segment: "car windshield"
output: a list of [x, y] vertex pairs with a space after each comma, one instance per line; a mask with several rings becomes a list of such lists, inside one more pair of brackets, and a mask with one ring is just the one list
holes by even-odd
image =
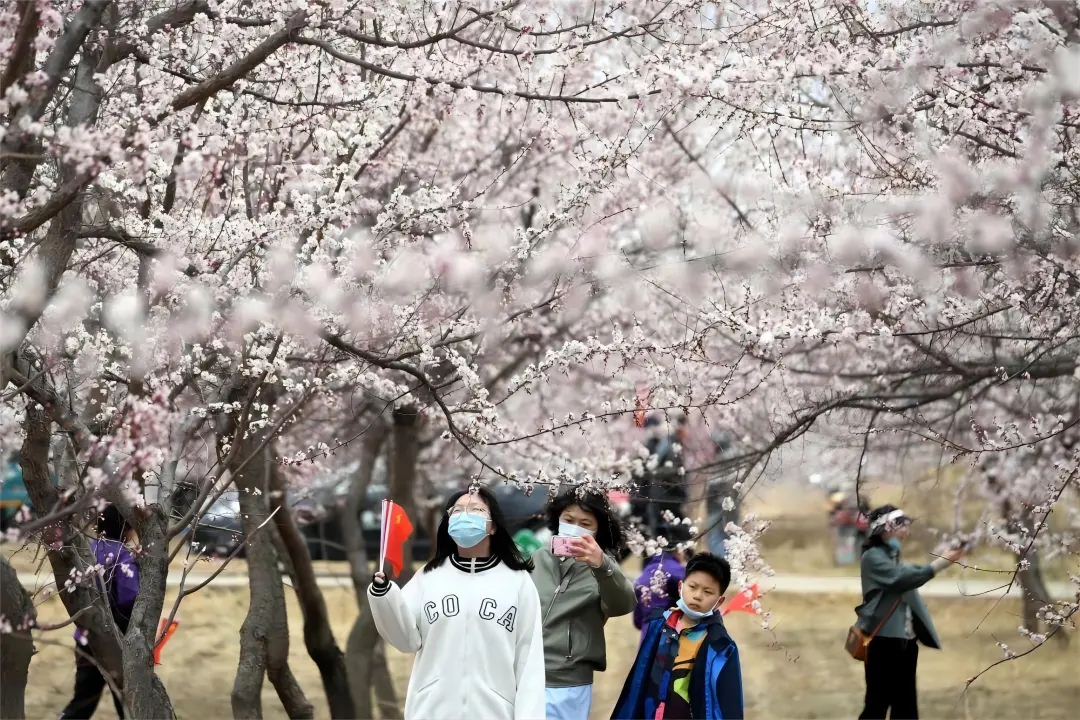
[[204, 514], [207, 516], [228, 517], [239, 517], [240, 511], [238, 497], [230, 495], [223, 495], [208, 508]]

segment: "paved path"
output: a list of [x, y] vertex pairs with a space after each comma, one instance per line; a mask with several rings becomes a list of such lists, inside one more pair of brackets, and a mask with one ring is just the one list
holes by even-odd
[[[783, 593], [860, 595], [860, 583], [858, 577], [840, 577], [793, 575], [779, 575], [759, 580], [759, 589]], [[990, 579], [986, 576], [968, 579], [950, 573], [945, 577], [933, 580], [920, 589], [924, 597], [999, 597], [1003, 594], [1009, 575], [1002, 574], [1000, 580]], [[213, 580], [209, 587], [228, 588], [246, 587], [249, 583], [246, 574], [224, 573]], [[54, 582], [52, 576], [43, 572], [38, 575], [27, 572], [18, 572], [19, 580], [28, 590], [39, 589]], [[325, 588], [351, 588], [351, 578], [344, 574], [319, 574], [318, 585]], [[1048, 589], [1056, 600], [1070, 599], [1076, 596], [1076, 586], [1066, 582], [1048, 583]], [[201, 570], [190, 572], [185, 583], [186, 588], [194, 587], [208, 578], [210, 573]], [[171, 588], [178, 587], [183, 574], [178, 571], [170, 571], [166, 584]], [[1020, 587], [1014, 585], [1010, 594], [1018, 598], [1021, 593]], [[287, 577], [283, 580], [286, 585], [292, 585]]]
[[[932, 580], [920, 589], [920, 593], [925, 597], [1001, 597], [1011, 576], [1002, 573], [999, 579], [994, 579], [986, 573], [980, 573], [978, 578], [966, 578], [955, 573], [949, 573], [943, 577]], [[848, 594], [857, 595], [861, 594], [860, 583], [858, 577], [842, 577], [787, 575], [779, 575], [763, 579], [758, 583], [762, 591], [770, 589], [776, 592], [815, 594]], [[1070, 599], [1076, 596], [1076, 586], [1066, 582], [1050, 582], [1047, 589], [1055, 599]], [[1021, 589], [1015, 583], [1009, 594], [1018, 598], [1021, 594]]]

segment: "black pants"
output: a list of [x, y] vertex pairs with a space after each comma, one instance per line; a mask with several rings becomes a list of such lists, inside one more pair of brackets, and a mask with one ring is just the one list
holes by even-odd
[[918, 656], [918, 645], [916, 641], [896, 638], [876, 637], [869, 643], [865, 668], [866, 691], [864, 707], [859, 720], [884, 720], [891, 707], [890, 720], [918, 720], [916, 681], [916, 672]]
[[[79, 655], [76, 660], [76, 670], [74, 694], [73, 698], [60, 714], [60, 718], [64, 720], [89, 720], [93, 715], [96, 709], [103, 691], [108, 685], [98, 668], [87, 659]], [[125, 718], [121, 699], [113, 694], [113, 700], [118, 718]]]

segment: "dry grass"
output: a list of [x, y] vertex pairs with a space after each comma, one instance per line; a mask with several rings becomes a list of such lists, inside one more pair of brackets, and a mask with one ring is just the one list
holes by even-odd
[[[995, 668], [963, 695], [963, 681], [1000, 657], [994, 638], [1000, 638], [1021, 648], [1014, 603], [994, 607], [990, 601], [928, 601], [946, 646], [943, 652], [925, 651], [921, 661], [920, 692], [924, 717], [957, 718], [1072, 718], [1080, 701], [1080, 682], [1076, 673], [1078, 651], [1048, 645], [1024, 659]], [[843, 634], [852, 617], [853, 597], [773, 595], [765, 602], [774, 615], [775, 637], [761, 630], [753, 617], [741, 615], [730, 617], [729, 625], [741, 648], [748, 713], [758, 718], [819, 718], [857, 715], [863, 690], [861, 666], [847, 658], [841, 647]], [[187, 599], [180, 610], [180, 628], [167, 647], [159, 671], [181, 718], [231, 718], [230, 692], [239, 650], [239, 631], [248, 603], [247, 590], [215, 590], [211, 588]], [[27, 711], [30, 718], [52, 717], [65, 703], [72, 687], [73, 665], [70, 634], [60, 630], [47, 636], [31, 666]], [[608, 623], [609, 671], [597, 677], [593, 718], [608, 717], [635, 652], [638, 634], [625, 617]], [[290, 592], [289, 603], [292, 667], [321, 718], [328, 715], [316, 668], [304, 652], [299, 612]], [[327, 591], [334, 633], [342, 644], [357, 610], [352, 593], [342, 590]], [[410, 665], [410, 658], [390, 651], [392, 670], [403, 692]], [[265, 717], [285, 717], [268, 683], [262, 691]], [[43, 621], [61, 620], [65, 614], [58, 600], [52, 598], [38, 609]], [[106, 698], [98, 709], [98, 717], [113, 718], [112, 704]]]
[[[964, 693], [964, 681], [1000, 658], [999, 639], [1022, 651], [1026, 641], [1015, 632], [1019, 623], [1017, 602], [927, 599], [946, 648], [941, 652], [924, 650], [920, 664], [921, 713], [927, 718], [1071, 718], [1080, 704], [1080, 653], [1075, 636], [1071, 649], [1052, 643], [1023, 659], [994, 668]], [[841, 638], [854, 616], [855, 597], [776, 595], [765, 598], [766, 608], [772, 612], [775, 635], [762, 631], [753, 617], [741, 615], [730, 617], [729, 626], [741, 649], [748, 714], [761, 718], [826, 718], [858, 715], [863, 691], [862, 667], [843, 654]], [[231, 718], [230, 693], [239, 651], [239, 630], [249, 602], [246, 589], [216, 589], [212, 587], [186, 599], [179, 612], [180, 628], [167, 647], [159, 673], [169, 691], [180, 718]], [[828, 575], [855, 573], [853, 568], [834, 568], [828, 547], [824, 497], [811, 487], [776, 486], [757, 490], [747, 506], [775, 523], [762, 541], [766, 558], [779, 572]], [[68, 700], [74, 676], [71, 633], [61, 630], [43, 638], [31, 667], [26, 709], [30, 718], [52, 717]], [[608, 623], [609, 669], [596, 680], [593, 718], [608, 717], [636, 651], [639, 636], [626, 617]], [[304, 651], [300, 613], [288, 591], [292, 667], [321, 718], [329, 717], [316, 669]], [[873, 494], [875, 502], [898, 501], [927, 524], [948, 524], [932, 493], [914, 493], [899, 487], [881, 485]], [[326, 595], [335, 634], [342, 646], [355, 616], [357, 603], [349, 590], [327, 590]], [[34, 571], [41, 560], [28, 551], [5, 546], [3, 551], [21, 571]], [[391, 668], [403, 695], [411, 660], [391, 650]], [[60, 601], [51, 598], [39, 607], [41, 622], [58, 622], [66, 616]], [[263, 689], [264, 715], [269, 718], [285, 717], [269, 683]], [[113, 718], [112, 703], [106, 698], [98, 709], [98, 717]], [[344, 564], [319, 563], [319, 569], [344, 573]], [[230, 574], [246, 571], [242, 560], [225, 570]]]
[[[834, 566], [830, 544], [832, 531], [828, 524], [826, 498], [822, 491], [809, 485], [773, 484], [753, 488], [745, 504], [746, 510], [773, 523], [760, 541], [765, 560], [779, 573], [834, 576], [857, 575], [857, 568]], [[903, 485], [868, 478], [864, 487], [874, 506], [890, 503], [900, 506], [916, 518], [904, 555], [914, 561], [935, 549], [939, 539], [935, 532], [953, 527], [956, 492], [962, 480], [957, 472], [944, 472], [938, 475], [912, 479]], [[967, 559], [969, 565], [993, 571], [1014, 571], [1016, 566], [1016, 558], [1000, 549], [979, 546]], [[1066, 581], [1069, 573], [1080, 573], [1080, 552], [1043, 561], [1047, 581]], [[984, 508], [978, 500], [968, 497], [960, 509], [960, 527], [973, 528]], [[1067, 512], [1058, 512], [1051, 517], [1052, 524], [1063, 523]]]

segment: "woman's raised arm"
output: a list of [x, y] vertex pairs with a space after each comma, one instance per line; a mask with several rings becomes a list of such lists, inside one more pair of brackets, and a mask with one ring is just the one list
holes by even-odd
[[418, 626], [419, 600], [421, 596], [422, 574], [418, 573], [401, 590], [396, 583], [389, 581], [381, 573], [376, 575], [368, 589], [368, 598], [376, 627], [381, 637], [400, 652], [415, 653], [421, 648], [422, 640]]

